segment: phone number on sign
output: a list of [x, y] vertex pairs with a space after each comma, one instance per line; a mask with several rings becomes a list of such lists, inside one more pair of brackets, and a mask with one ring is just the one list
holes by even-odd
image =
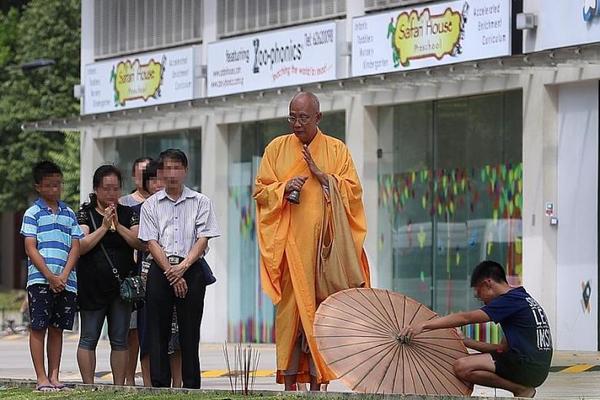
[[334, 42], [334, 29], [324, 29], [323, 30], [317, 31], [310, 33], [305, 33], [305, 46], [316, 46]]

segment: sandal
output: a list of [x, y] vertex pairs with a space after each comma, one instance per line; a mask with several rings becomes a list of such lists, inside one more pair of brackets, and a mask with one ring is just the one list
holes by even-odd
[[54, 386], [50, 384], [46, 384], [42, 385], [36, 385], [36, 391], [45, 392], [55, 392], [59, 390]]
[[64, 383], [60, 383], [52, 386], [55, 386], [53, 387], [60, 391], [69, 391], [73, 390], [72, 385], [62, 384]]

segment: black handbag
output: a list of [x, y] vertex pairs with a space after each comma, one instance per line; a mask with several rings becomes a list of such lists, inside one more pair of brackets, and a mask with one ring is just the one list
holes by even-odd
[[[145, 299], [145, 288], [141, 276], [136, 275], [122, 279], [120, 277], [117, 269], [114, 265], [101, 241], [100, 246], [111, 268], [113, 273], [119, 284], [119, 288], [120, 298], [124, 301], [131, 303], [143, 302]], [[89, 213], [94, 230], [97, 230], [97, 226], [91, 212]]]
[[209, 265], [204, 258], [203, 256], [199, 261], [202, 269], [202, 272], [205, 283], [206, 286], [210, 285], [216, 282], [216, 277], [214, 276], [212, 271]]

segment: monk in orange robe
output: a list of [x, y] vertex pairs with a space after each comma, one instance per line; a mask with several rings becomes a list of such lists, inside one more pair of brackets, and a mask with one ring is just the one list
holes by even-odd
[[[257, 233], [260, 252], [261, 286], [276, 306], [275, 328], [277, 360], [277, 383], [285, 383], [285, 390], [291, 390], [297, 382], [310, 382], [311, 390], [319, 390], [321, 384], [337, 378], [320, 357], [313, 333], [313, 325], [317, 305], [315, 295], [315, 275], [318, 241], [322, 226], [324, 193], [328, 193], [328, 174], [335, 179], [344, 204], [357, 254], [364, 275], [365, 285], [369, 286], [369, 267], [363, 248], [366, 232], [366, 222], [362, 199], [362, 188], [347, 147], [343, 142], [321, 132], [318, 126], [322, 116], [317, 97], [308, 91], [296, 94], [290, 103], [288, 120], [293, 133], [277, 137], [267, 146], [256, 178], [254, 195], [257, 205]], [[293, 191], [300, 191], [300, 204], [291, 203], [287, 198]]]

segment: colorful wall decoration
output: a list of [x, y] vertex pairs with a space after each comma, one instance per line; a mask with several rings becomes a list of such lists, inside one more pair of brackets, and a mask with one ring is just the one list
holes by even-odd
[[[522, 249], [521, 216], [523, 200], [522, 163], [506, 163], [466, 169], [462, 168], [433, 170], [429, 169], [392, 174], [379, 175], [379, 207], [388, 220], [387, 224], [392, 230], [391, 235], [380, 231], [379, 238], [379, 249], [391, 248], [395, 265], [392, 273], [393, 289], [400, 291], [407, 290], [402, 281], [410, 281], [409, 288], [423, 301], [432, 299], [428, 305], [441, 314], [478, 306], [474, 299], [464, 300], [472, 296], [468, 281], [471, 270], [477, 262], [488, 258], [504, 263], [511, 284], [519, 284], [522, 276]], [[494, 323], [466, 329], [465, 333], [470, 337], [495, 342], [502, 337]], [[385, 243], [387, 237], [393, 243]]]

